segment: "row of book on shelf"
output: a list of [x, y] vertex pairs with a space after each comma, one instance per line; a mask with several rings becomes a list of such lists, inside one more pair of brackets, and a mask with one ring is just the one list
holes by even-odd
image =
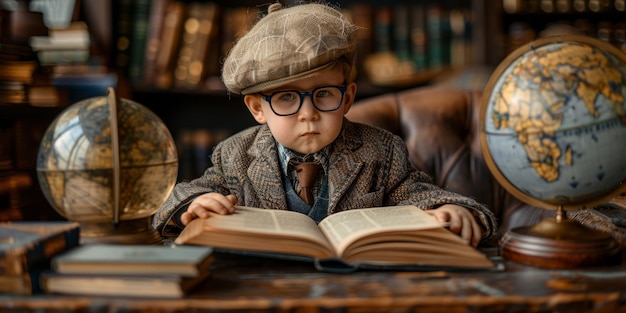
[[[114, 48], [112, 64], [129, 78], [131, 83], [160, 88], [202, 88], [206, 89], [221, 88], [219, 81], [220, 65], [233, 43], [251, 27], [263, 13], [264, 6], [225, 6], [212, 1], [140, 0], [113, 1], [113, 26]], [[463, 66], [469, 62], [472, 23], [470, 9], [466, 7], [451, 9], [435, 4], [414, 3], [392, 4], [364, 2], [347, 4], [340, 8], [359, 26], [357, 66], [363, 78], [381, 82], [401, 75], [410, 76], [416, 73], [453, 66]]]
[[509, 14], [526, 13], [585, 13], [626, 12], [626, 0], [502, 0], [503, 9]]
[[626, 53], [626, 20], [616, 22], [608, 21], [602, 21], [595, 23], [588, 19], [576, 19], [572, 21], [562, 20], [551, 23], [543, 29], [537, 30], [531, 26], [528, 22], [520, 21], [512, 23], [509, 27], [508, 34], [508, 50], [510, 52], [540, 37], [545, 37], [557, 35], [582, 35], [599, 39], [609, 44], [613, 45], [625, 53]]
[[133, 244], [127, 245], [99, 243], [86, 245], [80, 245], [80, 228], [78, 223], [61, 221], [35, 222], [19, 221], [21, 222], [0, 223], [0, 294], [29, 295], [45, 293], [52, 294], [110, 296], [176, 298], [183, 297], [195, 287], [207, 279], [211, 273], [210, 267], [214, 260], [213, 249], [207, 246], [151, 245]]

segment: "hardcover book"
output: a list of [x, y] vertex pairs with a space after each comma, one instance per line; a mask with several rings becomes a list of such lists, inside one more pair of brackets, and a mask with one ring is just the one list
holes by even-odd
[[13, 276], [28, 273], [31, 267], [46, 267], [53, 256], [79, 245], [79, 232], [80, 228], [78, 223], [61, 221], [57, 222], [50, 221], [46, 222], [21, 222], [16, 222], [0, 223], [0, 275], [5, 276]]
[[119, 0], [111, 2], [111, 7], [113, 27], [113, 43], [112, 64], [124, 74], [128, 74], [128, 70], [130, 62], [130, 52], [132, 44], [133, 10], [133, 0]]
[[496, 266], [480, 251], [472, 247], [464, 240], [447, 229], [432, 216], [415, 206], [394, 206], [344, 211], [328, 216], [317, 225], [311, 218], [298, 212], [244, 207], [238, 207], [234, 214], [226, 215], [213, 214], [210, 218], [192, 220], [183, 230], [176, 240], [176, 244], [203, 245], [223, 250], [270, 256], [313, 260], [318, 269], [330, 271], [348, 271], [365, 268], [425, 270], [430, 269], [491, 269]]
[[0, 275], [0, 294], [28, 295], [32, 295], [41, 292], [40, 279], [41, 272], [47, 270], [46, 266], [42, 268], [34, 266], [29, 269], [29, 271], [21, 274]]
[[179, 1], [173, 1], [167, 4], [166, 12], [163, 18], [163, 24], [160, 36], [160, 46], [156, 56], [154, 67], [155, 77], [146, 77], [146, 79], [151, 80], [156, 87], [163, 88], [170, 88], [173, 84], [173, 73], [178, 55], [177, 51], [180, 49], [180, 38], [187, 8], [187, 4]]
[[147, 40], [150, 15], [150, 10], [152, 3], [150, 0], [134, 0], [132, 3], [132, 25], [130, 33], [130, 39], [132, 43], [129, 48], [128, 53], [128, 58], [127, 73], [128, 77], [131, 82], [137, 82], [143, 79], [142, 75], [144, 66], [145, 52]]
[[123, 297], [166, 298], [181, 298], [191, 290], [210, 276], [210, 272], [205, 272], [197, 276], [191, 277], [186, 277], [178, 275], [102, 275], [80, 274], [63, 274], [51, 272], [46, 272], [42, 274], [42, 287], [48, 293], [75, 295], [110, 296]]
[[51, 260], [51, 268], [61, 274], [86, 274], [97, 275], [101, 274], [112, 275], [162, 275], [197, 276], [207, 271], [213, 260], [212, 249], [208, 247], [180, 246], [134, 245], [93, 244], [81, 246], [56, 256]]
[[219, 8], [217, 4], [212, 2], [203, 3], [193, 2], [188, 5], [187, 17], [184, 23], [181, 45], [176, 66], [174, 70], [174, 82], [176, 87], [196, 89], [208, 74], [215, 75], [219, 73], [218, 61], [220, 46], [210, 43], [216, 43]]
[[450, 38], [449, 11], [442, 6], [434, 3], [433, 5], [429, 6], [426, 12], [426, 19], [427, 41], [429, 68], [444, 68], [450, 66]]
[[173, 0], [154, 0], [152, 2], [150, 11], [144, 55], [144, 61], [142, 77], [143, 80], [152, 80], [156, 72], [156, 60], [160, 49], [162, 49], [162, 38], [161, 38], [163, 30], [165, 17], [167, 13], [168, 4]]
[[416, 70], [421, 71], [428, 69], [428, 58], [427, 53], [428, 49], [427, 44], [427, 39], [426, 16], [424, 4], [418, 3], [410, 6], [410, 16], [409, 21], [410, 27], [411, 49], [411, 57]]

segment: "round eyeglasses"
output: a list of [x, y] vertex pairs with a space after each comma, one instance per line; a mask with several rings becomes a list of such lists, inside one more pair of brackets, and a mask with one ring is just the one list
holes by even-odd
[[316, 110], [323, 112], [329, 112], [334, 111], [340, 108], [342, 104], [346, 86], [325, 86], [316, 88], [309, 92], [303, 92], [295, 90], [278, 91], [268, 95], [260, 94], [269, 104], [273, 112], [279, 116], [287, 116], [295, 114], [300, 110], [306, 96], [311, 97], [312, 103]]

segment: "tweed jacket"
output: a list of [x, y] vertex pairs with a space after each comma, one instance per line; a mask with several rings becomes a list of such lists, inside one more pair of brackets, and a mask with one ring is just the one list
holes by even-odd
[[[443, 189], [435, 185], [428, 175], [412, 167], [408, 160], [408, 153], [404, 141], [399, 137], [385, 130], [362, 124], [353, 123], [344, 118], [343, 129], [331, 147], [328, 172], [329, 196], [328, 215], [345, 210], [362, 208], [411, 204], [423, 209], [432, 209], [444, 204], [453, 203], [469, 208], [483, 230], [483, 240], [491, 236], [496, 228], [495, 216], [488, 208], [472, 199]], [[181, 182], [176, 185], [166, 201], [153, 217], [153, 227], [166, 237], [176, 236], [181, 229], [166, 227], [171, 218], [179, 208], [184, 206], [196, 197], [207, 192], [217, 192], [225, 195], [232, 194], [237, 197], [237, 205], [274, 209], [287, 210], [286, 195], [282, 182], [283, 176], [280, 166], [275, 140], [267, 125], [258, 125], [243, 131], [223, 141], [217, 145], [212, 154], [213, 166], [208, 168], [201, 177], [188, 182]]]

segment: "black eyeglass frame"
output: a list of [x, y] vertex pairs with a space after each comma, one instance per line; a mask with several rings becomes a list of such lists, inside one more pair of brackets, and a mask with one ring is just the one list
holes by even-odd
[[[311, 102], [314, 107], [317, 111], [324, 112], [330, 112], [338, 110], [342, 106], [344, 97], [347, 87], [345, 86], [335, 86], [332, 85], [328, 86], [321, 86], [314, 89], [308, 92], [304, 92], [296, 90], [283, 90], [275, 92], [269, 95], [267, 95], [260, 93], [259, 94], [266, 101], [267, 101], [273, 113], [279, 116], [289, 116], [297, 114], [301, 108], [303, 104], [305, 97], [307, 96], [311, 98]], [[277, 113], [272, 105], [271, 99], [274, 95], [286, 92], [293, 92], [298, 94], [300, 98], [300, 102], [297, 108], [293, 113], [283, 114]], [[313, 96], [317, 90], [331, 87], [336, 88], [340, 91], [341, 95], [340, 101], [335, 108], [331, 109], [324, 110], [319, 108], [315, 103]]]

